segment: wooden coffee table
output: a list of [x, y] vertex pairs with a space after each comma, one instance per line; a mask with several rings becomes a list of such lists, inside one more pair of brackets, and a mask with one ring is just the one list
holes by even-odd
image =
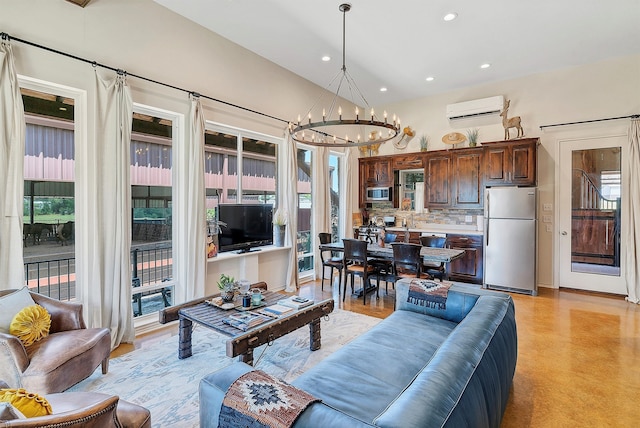
[[[326, 299], [304, 308], [290, 311], [278, 317], [245, 331], [231, 326], [222, 321], [231, 314], [238, 311], [234, 309], [224, 310], [200, 301], [191, 305], [181, 305], [177, 312], [179, 323], [179, 347], [178, 358], [183, 359], [192, 356], [192, 334], [193, 322], [220, 332], [230, 337], [226, 344], [226, 354], [230, 357], [239, 356], [239, 360], [251, 365], [253, 364], [253, 350], [261, 345], [273, 342], [274, 340], [309, 324], [310, 332], [310, 350], [314, 351], [320, 348], [321, 344], [320, 327], [320, 318], [334, 311], [334, 299]], [[288, 296], [282, 293], [263, 291], [263, 301], [266, 306], [272, 305]]]

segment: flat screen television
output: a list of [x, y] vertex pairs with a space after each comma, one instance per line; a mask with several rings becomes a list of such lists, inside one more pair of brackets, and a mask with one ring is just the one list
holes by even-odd
[[219, 237], [219, 252], [239, 250], [241, 252], [247, 252], [251, 251], [256, 247], [273, 244], [273, 226], [272, 222], [273, 214], [273, 206], [270, 204], [222, 204], [218, 206], [218, 220], [226, 225], [221, 226]]

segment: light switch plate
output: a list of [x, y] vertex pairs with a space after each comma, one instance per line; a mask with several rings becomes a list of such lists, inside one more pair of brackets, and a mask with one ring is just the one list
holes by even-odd
[[552, 225], [548, 224], [546, 226], [546, 231], [548, 232], [552, 232]]
[[551, 216], [549, 215], [543, 215], [543, 222], [546, 223], [551, 223], [552, 219], [551, 221]]
[[552, 204], [550, 203], [547, 203], [543, 204], [543, 211], [552, 211]]

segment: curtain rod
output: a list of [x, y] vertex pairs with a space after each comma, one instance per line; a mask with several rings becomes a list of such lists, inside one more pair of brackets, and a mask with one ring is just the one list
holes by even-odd
[[588, 123], [604, 121], [624, 119], [630, 118], [635, 119], [640, 118], [640, 115], [636, 114], [632, 115], [616, 117], [599, 119], [573, 122], [564, 123], [548, 125], [543, 125], [539, 127], [542, 131], [543, 128], [552, 127], [571, 125]]
[[101, 67], [115, 72], [120, 75], [126, 75], [146, 81], [190, 94], [196, 97], [200, 97], [229, 106], [266, 117], [272, 119], [286, 123], [289, 123], [289, 121], [264, 113], [245, 107], [241, 106], [192, 91], [187, 90], [179, 87], [142, 76], [130, 73], [124, 70], [74, 55], [32, 42], [12, 36], [4, 32], [0, 32], [0, 38], [3, 40], [14, 40], [18, 42], [54, 53], [83, 62], [90, 64], [95, 67]]

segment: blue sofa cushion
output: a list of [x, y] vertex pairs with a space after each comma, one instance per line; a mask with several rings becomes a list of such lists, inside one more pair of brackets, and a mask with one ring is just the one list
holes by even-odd
[[374, 422], [376, 426], [388, 428], [395, 427], [418, 426], [438, 427], [445, 426], [457, 427], [461, 426], [498, 427], [507, 402], [515, 369], [516, 355], [516, 330], [512, 300], [489, 296], [480, 296], [477, 305], [457, 327], [437, 351], [425, 369], [418, 373], [415, 379], [388, 407]]
[[[322, 399], [325, 404], [363, 421], [369, 422], [387, 407], [388, 403], [400, 394], [429, 361], [432, 355], [446, 339], [457, 324], [444, 319], [429, 317], [410, 311], [396, 311], [384, 320], [384, 328], [375, 328], [357, 338], [294, 380], [292, 384]], [[357, 388], [354, 388], [353, 380], [357, 378]]]

